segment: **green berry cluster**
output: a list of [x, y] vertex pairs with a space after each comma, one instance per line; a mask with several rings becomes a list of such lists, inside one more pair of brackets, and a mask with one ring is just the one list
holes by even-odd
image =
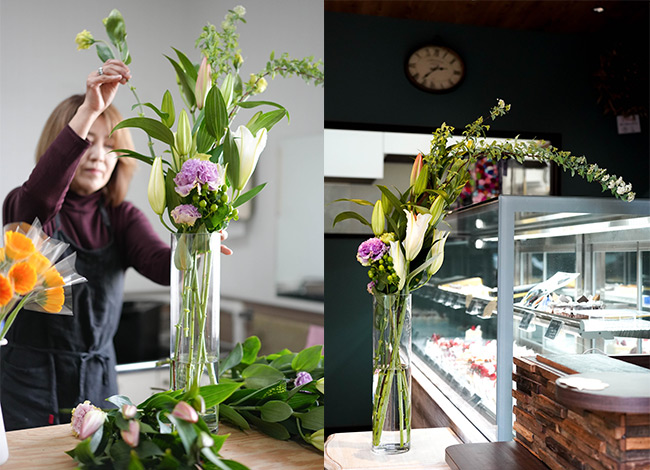
[[382, 285], [398, 287], [399, 281], [399, 277], [395, 272], [393, 264], [393, 260], [389, 253], [385, 253], [381, 259], [372, 263], [368, 273], [369, 278], [374, 281], [377, 286], [381, 289]]
[[201, 194], [193, 190], [191, 198], [193, 204], [198, 210], [207, 226], [211, 229], [219, 230], [225, 227], [228, 221], [238, 219], [238, 210], [233, 208], [232, 204], [228, 203], [228, 197], [226, 193], [226, 185], [222, 186], [218, 191], [211, 191], [206, 183], [202, 188]]

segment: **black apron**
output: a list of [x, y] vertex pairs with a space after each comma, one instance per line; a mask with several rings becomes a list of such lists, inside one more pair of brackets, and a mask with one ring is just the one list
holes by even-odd
[[87, 399], [100, 408], [112, 407], [106, 398], [117, 393], [116, 359], [113, 340], [118, 327], [122, 307], [124, 270], [106, 209], [100, 202], [100, 209], [103, 221], [111, 234], [111, 241], [102, 248], [89, 250], [76, 246], [61, 229], [59, 215], [55, 219], [55, 231], [51, 236], [70, 244], [62, 258], [76, 251], [76, 270], [89, 281], [72, 287], [73, 316], [56, 315], [25, 310], [19, 313], [7, 336], [8, 344], [2, 348], [2, 363], [0, 368], [1, 402], [6, 430], [11, 430], [70, 422], [70, 408]]

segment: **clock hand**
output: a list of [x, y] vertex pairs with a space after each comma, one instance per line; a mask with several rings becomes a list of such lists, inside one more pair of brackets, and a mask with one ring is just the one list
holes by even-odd
[[430, 74], [438, 70], [444, 70], [446, 69], [438, 65], [436, 67], [432, 69], [427, 73], [424, 75], [424, 79], [425, 78]]

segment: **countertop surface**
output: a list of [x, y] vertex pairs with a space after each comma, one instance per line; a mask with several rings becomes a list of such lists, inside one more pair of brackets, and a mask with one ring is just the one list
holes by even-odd
[[[219, 434], [231, 434], [220, 451], [221, 457], [235, 460], [246, 465], [252, 470], [320, 470], [323, 466], [323, 456], [319, 451], [292, 441], [279, 441], [256, 431], [243, 432], [220, 423]], [[79, 441], [73, 437], [69, 424], [7, 432], [7, 438], [10, 456], [8, 461], [2, 466], [2, 470], [27, 469], [41, 469], [56, 470], [75, 469], [75, 461], [64, 452], [74, 448]]]
[[407, 470], [449, 470], [450, 466], [445, 461], [445, 449], [449, 446], [461, 443], [458, 437], [448, 428], [442, 428], [415, 429], [411, 430], [411, 449], [405, 453], [394, 455], [383, 455], [373, 453], [371, 449], [372, 435], [371, 431], [332, 434], [327, 440], [325, 446], [325, 470]]

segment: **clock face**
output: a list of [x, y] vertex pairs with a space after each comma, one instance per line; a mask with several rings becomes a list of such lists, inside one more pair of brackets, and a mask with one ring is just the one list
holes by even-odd
[[444, 92], [452, 89], [459, 85], [463, 78], [465, 73], [465, 67], [463, 61], [455, 51], [443, 46], [428, 45], [420, 48], [411, 54], [406, 65], [406, 72], [408, 77], [417, 87], [429, 92]]

